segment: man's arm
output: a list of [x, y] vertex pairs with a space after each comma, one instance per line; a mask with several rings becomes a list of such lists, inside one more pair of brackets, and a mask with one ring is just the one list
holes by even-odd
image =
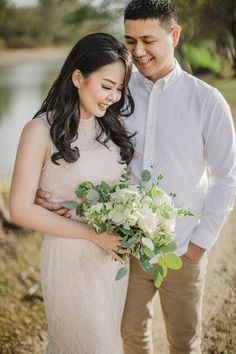
[[71, 217], [70, 210], [61, 206], [60, 204], [56, 203], [50, 202], [51, 195], [49, 192], [38, 189], [36, 195], [35, 200], [35, 204], [36, 204], [46, 209], [54, 212], [59, 215], [69, 218]]
[[207, 193], [205, 197], [204, 206], [200, 219], [200, 222], [193, 235], [191, 242], [201, 248], [209, 250], [213, 245], [219, 235], [221, 229], [232, 209], [236, 187], [236, 151], [235, 134], [232, 117], [229, 106], [219, 92], [215, 89], [208, 99], [203, 108], [204, 119], [203, 137], [205, 144], [205, 155], [209, 179], [209, 185]]

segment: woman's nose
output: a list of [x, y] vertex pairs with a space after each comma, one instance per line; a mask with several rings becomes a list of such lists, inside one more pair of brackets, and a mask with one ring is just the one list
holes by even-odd
[[115, 102], [117, 100], [117, 96], [115, 91], [111, 91], [107, 97], [110, 102]]

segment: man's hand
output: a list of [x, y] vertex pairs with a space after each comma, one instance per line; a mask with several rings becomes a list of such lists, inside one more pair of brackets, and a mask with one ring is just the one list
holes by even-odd
[[205, 254], [206, 250], [190, 242], [188, 246], [188, 250], [187, 251], [183, 256], [191, 260], [200, 260], [203, 256]]
[[36, 196], [35, 199], [35, 203], [40, 206], [44, 208], [54, 212], [59, 215], [69, 218], [71, 217], [71, 214], [69, 213], [70, 209], [65, 208], [60, 205], [61, 204], [50, 202], [49, 199], [51, 198], [51, 194], [48, 192], [40, 190], [37, 190]]

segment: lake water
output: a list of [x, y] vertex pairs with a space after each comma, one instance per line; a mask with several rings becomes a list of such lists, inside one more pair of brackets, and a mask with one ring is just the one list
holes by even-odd
[[48, 59], [17, 62], [0, 65], [0, 179], [9, 178], [12, 174], [17, 147], [21, 132], [26, 122], [32, 119], [32, 117], [39, 108], [48, 90], [56, 76], [62, 64], [62, 58], [53, 59]]

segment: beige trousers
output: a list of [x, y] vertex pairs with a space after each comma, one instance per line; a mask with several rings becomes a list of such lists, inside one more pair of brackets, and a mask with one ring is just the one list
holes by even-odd
[[[181, 270], [168, 270], [168, 274], [159, 290], [159, 294], [166, 327], [168, 341], [171, 354], [200, 354], [202, 311], [202, 304], [204, 288], [204, 282], [207, 265], [207, 255], [205, 255], [198, 261], [188, 260], [185, 256], [181, 256], [183, 264]], [[122, 326], [122, 334], [124, 342], [124, 348], [125, 354], [154, 354], [152, 335], [153, 307], [154, 297], [157, 290], [153, 284], [153, 279], [151, 275], [144, 272], [135, 258], [131, 259], [130, 278]]]

